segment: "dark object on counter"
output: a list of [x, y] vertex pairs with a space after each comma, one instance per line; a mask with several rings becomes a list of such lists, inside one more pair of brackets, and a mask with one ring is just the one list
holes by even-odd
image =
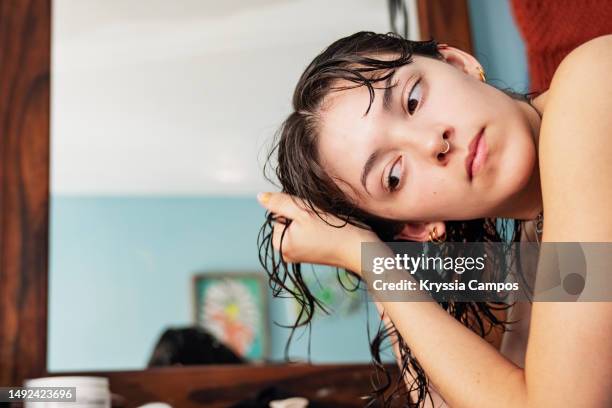
[[155, 367], [177, 365], [233, 364], [242, 364], [247, 362], [226, 346], [218, 341], [215, 337], [203, 329], [195, 327], [189, 327], [187, 328], [176, 328], [168, 329], [162, 334], [155, 347], [151, 357], [148, 363], [148, 367]]
[[[254, 399], [243, 400], [229, 407], [230, 408], [270, 408], [270, 401], [283, 400], [299, 396], [274, 386], [270, 386], [261, 390]], [[332, 405], [322, 403], [313, 401], [309, 401], [307, 407], [310, 408], [332, 408]]]

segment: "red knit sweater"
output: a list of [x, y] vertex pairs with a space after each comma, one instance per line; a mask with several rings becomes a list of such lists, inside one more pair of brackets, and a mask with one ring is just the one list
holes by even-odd
[[530, 90], [535, 91], [543, 91], [548, 89], [552, 77], [558, 65], [569, 52], [579, 45], [595, 37], [606, 34], [612, 34], [612, 0], [511, 0], [512, 11], [517, 25], [525, 42], [530, 76]]

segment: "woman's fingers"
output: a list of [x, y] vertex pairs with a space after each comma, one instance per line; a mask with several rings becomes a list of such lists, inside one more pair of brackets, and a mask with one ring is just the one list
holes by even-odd
[[[275, 250], [281, 253], [285, 261], [291, 263], [303, 262], [328, 263], [336, 255], [334, 250], [329, 248], [329, 242], [340, 236], [340, 232], [346, 233], [346, 231], [340, 231], [336, 228], [332, 228], [313, 214], [313, 211], [318, 212], [318, 208], [311, 208], [306, 200], [290, 194], [278, 192], [258, 193], [258, 200], [273, 216], [273, 222], [272, 244]], [[323, 216], [327, 219], [333, 218], [322, 213], [319, 217]], [[341, 238], [333, 243], [344, 242]]]
[[262, 206], [263, 206], [271, 212], [289, 219], [296, 219], [303, 210], [297, 206], [291, 195], [279, 192], [264, 192], [257, 195], [258, 200]]
[[[257, 198], [261, 205], [274, 214], [274, 218], [275, 222], [273, 226], [272, 241], [273, 247], [280, 253], [282, 252], [283, 259], [287, 262], [291, 262], [288, 256], [289, 240], [288, 229], [283, 236], [283, 232], [289, 227], [291, 220], [296, 219], [301, 210], [297, 207], [295, 203], [288, 194], [278, 192], [274, 193], [270, 192], [265, 192], [257, 194]], [[283, 241], [282, 250], [281, 249], [281, 236]]]

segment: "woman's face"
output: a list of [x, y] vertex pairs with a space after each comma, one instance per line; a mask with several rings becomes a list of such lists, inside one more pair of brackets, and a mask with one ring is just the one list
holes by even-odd
[[[468, 54], [453, 48], [447, 48], [442, 51], [446, 61], [414, 55], [413, 62], [396, 70], [391, 83], [398, 84], [385, 94], [384, 81], [376, 83], [375, 98], [368, 115], [363, 116], [369, 104], [369, 93], [365, 86], [329, 94], [322, 103], [319, 148], [321, 163], [331, 176], [345, 182], [338, 182], [339, 187], [363, 209], [373, 214], [402, 221], [423, 222], [450, 220], [465, 220], [498, 215], [509, 208], [531, 177], [536, 157], [533, 132], [523, 110], [517, 101], [480, 80], [477, 61]], [[444, 154], [447, 141], [451, 148]]]

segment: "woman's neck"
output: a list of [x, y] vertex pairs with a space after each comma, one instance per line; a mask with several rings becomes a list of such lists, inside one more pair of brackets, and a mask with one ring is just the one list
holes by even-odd
[[536, 152], [536, 159], [530, 179], [524, 188], [508, 201], [512, 203], [511, 207], [506, 209], [500, 216], [510, 218], [525, 220], [530, 220], [536, 218], [539, 213], [543, 210], [540, 180], [539, 161], [539, 138], [541, 121], [541, 117], [545, 108], [547, 91], [535, 97], [531, 102], [531, 106], [528, 102], [521, 101], [517, 101], [518, 106], [523, 112], [528, 121]]
[[532, 99], [532, 104], [539, 113], [541, 116], [545, 112], [547, 97], [548, 91], [544, 91], [544, 92], [537, 96]]

